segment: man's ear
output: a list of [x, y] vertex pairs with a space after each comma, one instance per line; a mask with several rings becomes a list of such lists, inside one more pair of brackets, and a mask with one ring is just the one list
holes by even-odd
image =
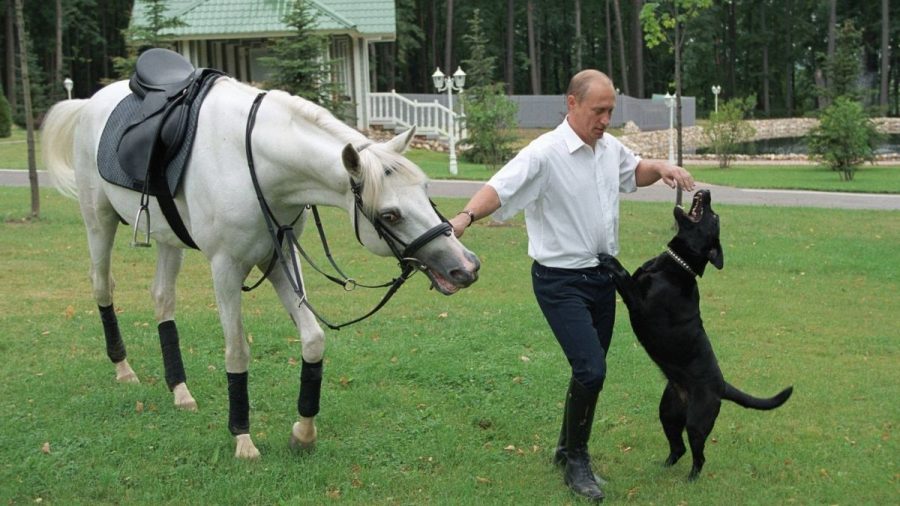
[[404, 153], [413, 139], [415, 134], [416, 129], [415, 125], [406, 132], [400, 134], [385, 143], [385, 146], [389, 149], [399, 154]]

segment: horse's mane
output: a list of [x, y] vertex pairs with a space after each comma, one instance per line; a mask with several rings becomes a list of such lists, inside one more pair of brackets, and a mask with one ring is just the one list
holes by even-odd
[[366, 206], [378, 201], [387, 177], [395, 179], [398, 184], [422, 184], [427, 180], [420, 168], [382, 143], [371, 142], [361, 133], [337, 118], [329, 111], [323, 107], [310, 101], [279, 90], [272, 90], [269, 94], [271, 98], [281, 103], [297, 115], [313, 124], [343, 143], [350, 143], [359, 150], [363, 189], [362, 199]]

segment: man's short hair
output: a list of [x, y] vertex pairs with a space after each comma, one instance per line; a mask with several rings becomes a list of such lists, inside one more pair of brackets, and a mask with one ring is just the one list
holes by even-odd
[[589, 90], [591, 83], [598, 79], [604, 80], [609, 86], [613, 86], [612, 80], [605, 74], [599, 71], [592, 69], [587, 69], [581, 71], [574, 75], [570, 81], [566, 94], [571, 95], [575, 97], [576, 102], [581, 102]]

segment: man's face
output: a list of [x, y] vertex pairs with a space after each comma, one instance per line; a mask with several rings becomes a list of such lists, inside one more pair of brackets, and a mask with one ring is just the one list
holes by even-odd
[[588, 91], [580, 102], [572, 95], [567, 95], [568, 117], [569, 124], [578, 136], [587, 144], [592, 147], [603, 135], [610, 122], [616, 99], [614, 89], [607, 80], [596, 79], [590, 85]]

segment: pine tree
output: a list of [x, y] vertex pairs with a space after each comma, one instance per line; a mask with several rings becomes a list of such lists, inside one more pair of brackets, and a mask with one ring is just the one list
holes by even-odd
[[341, 101], [338, 86], [331, 80], [331, 68], [336, 62], [325, 60], [327, 37], [315, 32], [315, 15], [308, 0], [297, 0], [283, 20], [286, 25], [294, 29], [294, 33], [290, 36], [279, 39], [272, 43], [270, 49], [273, 56], [261, 58], [261, 62], [272, 70], [270, 76], [265, 85], [270, 88], [279, 89], [314, 102], [328, 109], [336, 116], [347, 119], [349, 105]]
[[188, 26], [176, 16], [166, 17], [167, 8], [165, 0], [137, 0], [138, 2], [146, 4], [146, 11], [149, 25], [134, 25], [124, 31], [126, 43], [127, 57], [113, 57], [113, 69], [119, 79], [128, 79], [133, 74], [138, 56], [145, 50], [156, 47], [171, 48], [170, 44], [164, 39], [164, 31], [169, 29]]

